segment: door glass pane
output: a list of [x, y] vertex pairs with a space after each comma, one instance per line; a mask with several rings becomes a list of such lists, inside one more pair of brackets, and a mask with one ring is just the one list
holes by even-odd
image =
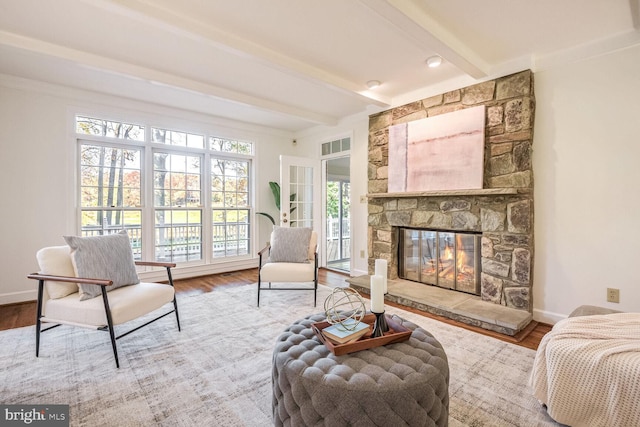
[[341, 200], [341, 254], [343, 259], [350, 259], [350, 182], [343, 182], [341, 188], [342, 195]]
[[290, 182], [289, 186], [290, 192], [290, 198], [289, 215], [291, 227], [312, 227], [313, 223], [313, 212], [312, 208], [313, 196], [313, 168], [300, 166], [290, 166]]
[[439, 235], [439, 255], [440, 265], [438, 274], [439, 278], [438, 282], [439, 286], [452, 289], [455, 285], [455, 233], [449, 233], [441, 232]]
[[404, 271], [401, 272], [402, 277], [406, 278], [409, 280], [419, 281], [419, 262], [420, 258], [419, 231], [408, 229], [404, 229], [403, 249], [404, 259]]
[[468, 234], [456, 234], [456, 289], [465, 292], [476, 293], [476, 271], [478, 267], [476, 263], [477, 258], [476, 253], [478, 249], [476, 243], [478, 239], [478, 235]]
[[327, 266], [338, 270], [349, 271], [351, 266], [350, 260], [351, 256], [350, 223], [350, 184], [349, 179], [350, 173], [348, 156], [326, 160], [326, 184], [325, 188], [326, 202], [325, 206], [326, 230], [326, 242]]
[[422, 231], [422, 238], [421, 242], [422, 246], [422, 274], [421, 281], [430, 284], [437, 284], [437, 251], [436, 242], [437, 233], [434, 231]]

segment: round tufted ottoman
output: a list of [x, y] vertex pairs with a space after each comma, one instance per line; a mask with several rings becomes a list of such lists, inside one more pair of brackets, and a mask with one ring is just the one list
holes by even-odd
[[312, 323], [326, 320], [324, 314], [316, 314], [297, 321], [286, 329], [278, 339], [274, 350], [272, 374], [274, 424], [278, 426], [447, 426], [449, 401], [449, 369], [446, 355], [440, 343], [428, 332], [407, 321], [403, 321], [403, 325], [412, 330], [412, 336], [407, 341], [340, 356], [333, 355], [317, 338], [310, 327]]

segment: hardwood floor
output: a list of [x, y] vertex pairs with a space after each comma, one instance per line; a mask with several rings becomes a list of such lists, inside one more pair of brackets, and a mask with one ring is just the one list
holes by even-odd
[[[175, 280], [174, 285], [178, 294], [187, 295], [206, 293], [219, 286], [240, 286], [257, 282], [257, 268], [232, 272], [198, 277], [194, 278]], [[535, 350], [538, 346], [543, 336], [550, 331], [551, 326], [533, 321], [524, 331], [514, 337], [507, 336], [464, 324], [439, 316], [433, 315], [414, 309], [387, 302], [389, 304], [424, 316], [433, 318], [449, 324], [467, 329]], [[4, 330], [21, 327], [35, 325], [36, 302], [20, 303], [0, 306], [0, 330]], [[349, 275], [326, 269], [319, 269], [319, 283], [332, 287], [345, 286], [345, 280]]]

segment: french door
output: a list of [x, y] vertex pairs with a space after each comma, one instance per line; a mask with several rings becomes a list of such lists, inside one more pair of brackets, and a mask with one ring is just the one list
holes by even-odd
[[287, 227], [310, 227], [320, 235], [321, 215], [321, 200], [322, 194], [321, 183], [320, 162], [314, 159], [280, 155], [280, 180], [281, 184], [280, 203], [281, 208], [280, 215], [280, 225]]

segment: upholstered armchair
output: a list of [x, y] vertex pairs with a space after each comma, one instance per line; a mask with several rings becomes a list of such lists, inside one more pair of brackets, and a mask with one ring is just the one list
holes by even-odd
[[[274, 227], [269, 243], [259, 253], [259, 267], [257, 305], [260, 305], [260, 292], [267, 290], [309, 290], [314, 292], [314, 307], [317, 302], [318, 270], [317, 233], [309, 228], [298, 228]], [[298, 283], [293, 286], [282, 286], [281, 283]], [[262, 284], [268, 282], [268, 286]], [[304, 285], [305, 281], [309, 284]]]
[[[36, 357], [39, 356], [41, 332], [63, 325], [79, 326], [109, 332], [117, 368], [119, 363], [116, 340], [170, 314], [175, 312], [178, 329], [180, 324], [171, 270], [175, 263], [134, 261], [126, 231], [115, 234], [83, 238], [79, 237], [65, 237], [68, 245], [42, 248], [36, 256], [40, 269], [38, 273], [31, 274], [27, 277], [38, 281], [37, 317], [36, 322]], [[166, 268], [168, 284], [139, 282], [135, 265]], [[114, 327], [134, 320], [165, 307], [169, 305], [160, 315], [126, 332], [116, 336]], [[54, 324], [43, 329], [45, 323]]]

